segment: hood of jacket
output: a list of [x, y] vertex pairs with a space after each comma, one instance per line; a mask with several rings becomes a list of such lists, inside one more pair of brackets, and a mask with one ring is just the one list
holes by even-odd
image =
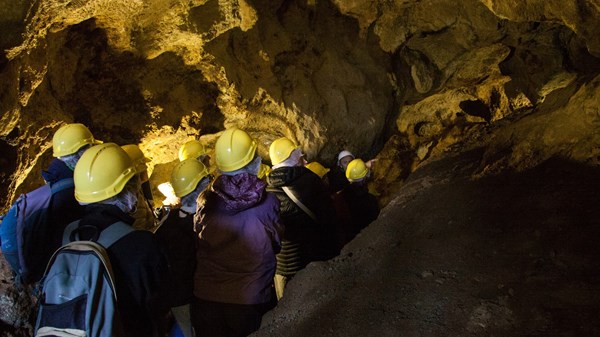
[[122, 211], [116, 206], [107, 204], [97, 203], [86, 205], [85, 209], [85, 213], [79, 224], [81, 239], [84, 239], [97, 238], [101, 231], [105, 229], [115, 222], [121, 221], [126, 223], [132, 225], [135, 219]]
[[50, 164], [47, 170], [42, 171], [42, 176], [45, 181], [51, 184], [63, 179], [68, 178], [73, 178], [73, 171], [68, 168], [64, 162], [57, 158], [54, 158]]
[[205, 207], [213, 207], [231, 213], [238, 213], [254, 206], [262, 201], [266, 193], [265, 189], [266, 185], [262, 180], [251, 174], [247, 173], [243, 173], [233, 176], [220, 175], [214, 182], [208, 194]]

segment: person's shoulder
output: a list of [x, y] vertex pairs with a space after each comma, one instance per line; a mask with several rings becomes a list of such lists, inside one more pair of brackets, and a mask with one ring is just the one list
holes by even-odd
[[337, 165], [335, 165], [331, 167], [329, 172], [327, 173], [330, 174], [345, 174], [344, 170], [339, 166]]
[[137, 247], [151, 247], [156, 244], [156, 237], [153, 232], [148, 230], [136, 229], [129, 233], [124, 236], [120, 241], [127, 241], [130, 245], [134, 245]]
[[278, 212], [280, 205], [280, 200], [275, 192], [270, 192], [266, 190], [260, 202], [255, 205], [250, 209], [256, 212], [260, 213], [271, 212]]
[[265, 193], [265, 195], [261, 204], [268, 204], [266, 205], [272, 204], [276, 204], [278, 205], [280, 201], [278, 200], [276, 193], [278, 192], [266, 190]]
[[307, 168], [303, 166], [297, 168], [299, 173], [298, 177], [295, 181], [295, 184], [313, 184], [318, 185], [322, 183], [322, 180], [318, 175], [311, 171]]

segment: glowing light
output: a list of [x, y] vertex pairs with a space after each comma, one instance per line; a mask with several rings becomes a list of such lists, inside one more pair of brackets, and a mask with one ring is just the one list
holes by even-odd
[[174, 190], [172, 186], [169, 182], [165, 182], [158, 185], [158, 190], [165, 196], [165, 200], [163, 201], [163, 205], [175, 205], [179, 204], [180, 200], [175, 194]]

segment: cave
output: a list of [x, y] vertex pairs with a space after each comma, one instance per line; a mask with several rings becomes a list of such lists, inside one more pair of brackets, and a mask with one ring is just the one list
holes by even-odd
[[[122, 144], [137, 143], [149, 159], [150, 183], [156, 187], [167, 180], [176, 163], [178, 148], [189, 139], [198, 139], [211, 150], [222, 131], [233, 126], [246, 130], [258, 143], [258, 154], [268, 163], [270, 142], [286, 136], [301, 146], [308, 160], [334, 166], [337, 153], [346, 148], [362, 159], [376, 159], [368, 187], [378, 197], [382, 214], [330, 260], [311, 263], [292, 280], [277, 307], [265, 315], [257, 336], [600, 336], [600, 206], [600, 8], [596, 0], [565, 1], [555, 0], [408, 0], [404, 1], [282, 0], [89, 0], [5, 0], [0, 8], [0, 215], [19, 195], [43, 184], [40, 173], [52, 160], [52, 135], [64, 123], [84, 123], [98, 139]], [[17, 288], [4, 260], [0, 258], [0, 337], [32, 336], [29, 315], [32, 304], [30, 290]], [[163, 196], [154, 188], [155, 198]]]

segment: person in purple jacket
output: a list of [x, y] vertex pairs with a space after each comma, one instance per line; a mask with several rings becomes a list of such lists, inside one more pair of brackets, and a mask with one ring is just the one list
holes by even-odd
[[261, 162], [261, 158], [256, 153], [257, 144], [245, 131], [235, 128], [224, 131], [217, 141], [215, 147], [217, 167], [221, 174], [213, 183], [198, 199], [198, 211], [194, 218], [195, 229], [198, 233], [197, 263], [194, 278], [194, 292], [195, 300], [191, 306], [192, 323], [197, 337], [212, 336], [246, 336], [259, 328], [263, 314], [277, 305], [273, 282], [276, 265], [276, 254], [280, 249], [280, 234], [282, 230], [279, 219], [279, 202], [274, 194], [266, 192], [266, 184], [257, 177]]

